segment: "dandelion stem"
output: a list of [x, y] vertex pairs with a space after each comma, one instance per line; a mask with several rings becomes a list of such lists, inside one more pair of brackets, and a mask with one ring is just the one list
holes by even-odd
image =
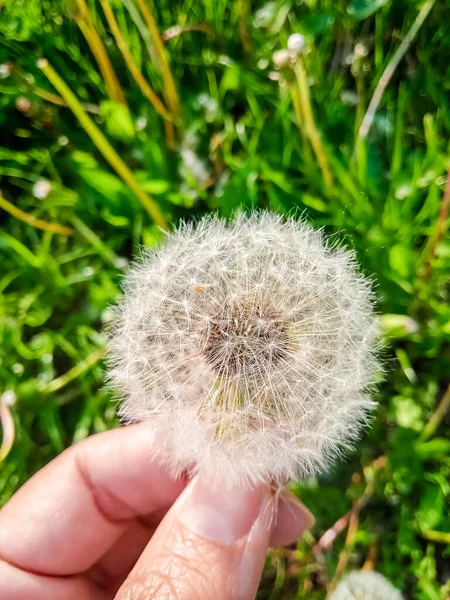
[[299, 93], [299, 98], [304, 125], [306, 134], [310, 142], [317, 159], [326, 187], [330, 189], [333, 187], [333, 179], [328, 162], [321, 141], [320, 136], [316, 127], [312, 110], [310, 97], [305, 68], [304, 67], [302, 57], [298, 56], [294, 69]]
[[11, 215], [20, 220], [35, 228], [67, 236], [73, 233], [72, 229], [56, 223], [50, 223], [28, 214], [11, 203], [0, 194], [0, 208], [2, 208]]
[[358, 132], [364, 116], [365, 108], [365, 88], [364, 77], [362, 73], [358, 73], [355, 78], [358, 98], [358, 102], [356, 110], [355, 127], [355, 143], [357, 146], [357, 172], [359, 181], [362, 185], [366, 185], [367, 173], [367, 155], [366, 140], [358, 138]]
[[295, 84], [290, 86], [291, 95], [298, 128], [300, 136], [303, 146], [303, 150], [308, 159], [312, 161], [311, 151], [306, 138], [305, 137], [305, 132], [303, 126], [303, 121], [302, 110], [299, 92], [297, 87]]
[[384, 92], [400, 62], [407, 51], [422, 25], [426, 19], [436, 0], [428, 0], [423, 6], [411, 27], [389, 62], [380, 79], [376, 87], [363, 120], [359, 129], [358, 136], [355, 147], [356, 154], [360, 140], [366, 138], [373, 121], [374, 117], [379, 105]]
[[11, 414], [10, 410], [8, 406], [4, 401], [0, 399], [0, 421], [3, 433], [2, 438], [2, 443], [0, 447], [0, 462], [2, 462], [8, 455], [13, 445], [15, 436], [15, 428], [14, 421]]
[[81, 125], [98, 149], [116, 172], [134, 192], [154, 222], [163, 229], [167, 229], [168, 227], [166, 220], [161, 210], [156, 202], [151, 197], [140, 185], [125, 162], [123, 161], [105, 137], [92, 120], [83, 109], [78, 99], [64, 81], [49, 63], [47, 59], [41, 59], [37, 62], [39, 67], [66, 102], [79, 121]]
[[161, 37], [159, 33], [158, 26], [150, 9], [145, 0], [136, 0], [144, 18], [153, 41], [159, 65], [164, 84], [164, 95], [171, 112], [178, 122], [181, 116], [180, 104], [166, 51]]
[[126, 100], [115, 72], [110, 61], [102, 41], [96, 29], [85, 0], [75, 0], [80, 12], [76, 19], [76, 21], [86, 40], [95, 58], [104, 79], [110, 98], [115, 101], [126, 106]]
[[295, 113], [300, 134], [302, 138], [304, 134], [303, 127], [303, 119], [301, 102], [300, 97], [297, 86], [291, 86], [291, 92], [293, 103]]
[[169, 115], [165, 106], [146, 80], [136, 63], [126, 42], [119, 28], [118, 24], [111, 7], [109, 0], [100, 0], [104, 12], [109, 25], [116, 41], [117, 46], [121, 53], [132, 75], [142, 92], [148, 99], [158, 113], [165, 119], [169, 119]]

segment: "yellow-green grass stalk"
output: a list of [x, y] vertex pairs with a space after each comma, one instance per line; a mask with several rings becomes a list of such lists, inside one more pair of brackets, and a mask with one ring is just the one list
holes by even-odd
[[44, 385], [42, 388], [42, 394], [47, 395], [57, 392], [67, 385], [81, 376], [101, 360], [105, 352], [105, 348], [99, 348], [93, 352], [83, 360], [78, 363], [66, 373]]
[[[35, 95], [41, 98], [46, 101], [59, 106], [67, 108], [67, 104], [61, 97], [57, 95], [42, 89], [38, 87], [33, 87], [32, 90]], [[100, 110], [98, 106], [90, 103], [82, 103], [82, 106], [85, 111], [94, 114], [100, 114]]]
[[35, 228], [66, 236], [70, 235], [74, 232], [71, 228], [55, 223], [50, 223], [27, 213], [8, 201], [0, 193], [0, 207], [14, 217], [22, 221]]
[[106, 85], [110, 98], [114, 101], [127, 106], [124, 94], [103, 43], [96, 29], [85, 0], [76, 0], [76, 2], [79, 12], [75, 19], [89, 46], [94, 56]]
[[15, 436], [15, 428], [14, 421], [7, 403], [0, 397], [0, 420], [2, 432], [2, 442], [0, 448], [0, 463], [7, 457], [13, 445]]
[[60, 76], [50, 64], [47, 59], [39, 59], [38, 66], [65, 101], [76, 117], [83, 128], [101, 153], [115, 171], [132, 190], [138, 198], [156, 225], [164, 229], [168, 228], [167, 222], [160, 208], [153, 198], [146, 192], [135, 178], [130, 169], [117, 153], [103, 134], [84, 110], [76, 96]]
[[248, 26], [249, 16], [249, 8], [247, 0], [237, 0], [237, 10], [239, 21], [239, 31], [241, 43], [244, 55], [249, 58], [251, 51], [251, 43]]
[[165, 47], [159, 32], [157, 24], [150, 8], [144, 0], [136, 0], [141, 11], [153, 41], [159, 64], [159, 67], [164, 85], [164, 95], [169, 109], [178, 125], [180, 124], [181, 118], [181, 111], [179, 99]]
[[423, 5], [412, 25], [394, 53], [382, 74], [378, 82], [373, 94], [366, 112], [359, 128], [358, 137], [355, 146], [355, 152], [357, 152], [359, 140], [367, 137], [375, 116], [377, 110], [385, 90], [397, 68], [433, 7], [435, 0], [427, 0]]
[[330, 190], [333, 186], [333, 178], [325, 152], [323, 148], [319, 133], [315, 124], [311, 103], [311, 101], [305, 68], [303, 62], [302, 56], [298, 55], [294, 68], [298, 89], [300, 106], [305, 132], [310, 142], [318, 163], [325, 185]]
[[157, 112], [165, 119], [170, 120], [170, 116], [166, 108], [163, 103], [144, 77], [134, 59], [126, 41], [120, 30], [109, 0], [100, 0], [107, 21], [115, 39], [117, 46], [120, 51], [129, 70], [144, 96], [146, 96]]

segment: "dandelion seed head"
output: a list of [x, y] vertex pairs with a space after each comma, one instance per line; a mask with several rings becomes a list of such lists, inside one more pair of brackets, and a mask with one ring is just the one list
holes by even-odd
[[144, 250], [141, 261], [130, 269], [110, 333], [109, 350], [110, 361], [109, 378], [121, 395], [121, 414], [126, 422], [145, 421], [164, 462], [176, 473], [186, 469], [244, 485], [260, 482], [288, 482], [321, 471], [356, 440], [374, 405], [369, 392], [378, 363], [376, 356], [377, 321], [373, 315], [371, 286], [357, 271], [352, 253], [326, 244], [321, 233], [292, 218], [284, 219], [266, 211], [247, 216], [240, 214], [230, 222], [213, 217], [204, 218], [197, 224], [184, 224], [167, 236], [160, 248]]
[[401, 593], [386, 579], [380, 574], [374, 572], [364, 571], [354, 571], [343, 580], [339, 584], [334, 592], [329, 596], [328, 600], [403, 600]]
[[295, 57], [302, 53], [305, 47], [305, 39], [303, 35], [299, 33], [295, 33], [290, 36], [287, 43], [287, 46], [291, 56]]

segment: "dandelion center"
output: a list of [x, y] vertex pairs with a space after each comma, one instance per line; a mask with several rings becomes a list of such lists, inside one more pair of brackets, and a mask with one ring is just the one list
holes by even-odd
[[262, 377], [269, 370], [287, 356], [290, 346], [287, 323], [281, 320], [276, 311], [266, 299], [245, 299], [232, 301], [224, 304], [210, 320], [204, 346], [203, 353], [209, 363], [220, 376], [231, 378], [242, 376]]

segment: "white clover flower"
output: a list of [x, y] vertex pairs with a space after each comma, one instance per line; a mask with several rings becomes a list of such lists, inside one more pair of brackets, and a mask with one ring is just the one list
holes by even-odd
[[336, 589], [328, 598], [328, 600], [403, 600], [401, 593], [386, 579], [378, 573], [366, 571], [353, 571], [350, 575], [340, 582]]
[[212, 217], [203, 218], [197, 225], [185, 224], [168, 236], [160, 248], [144, 250], [141, 262], [131, 269], [124, 284], [125, 295], [118, 307], [116, 321], [110, 333], [110, 380], [119, 390], [123, 401], [120, 414], [128, 422], [147, 421], [152, 443], [172, 472], [187, 470], [221, 478], [238, 485], [262, 482], [282, 483], [320, 471], [354, 442], [374, 405], [368, 393], [378, 363], [373, 350], [378, 327], [372, 311], [372, 296], [368, 282], [357, 272], [353, 254], [325, 243], [321, 232], [314, 231], [304, 223], [267, 212], [260, 212], [247, 216], [240, 214], [231, 222]]
[[290, 53], [292, 57], [296, 57], [304, 51], [305, 45], [305, 39], [303, 35], [299, 33], [296, 33], [291, 35], [288, 39], [287, 46]]

